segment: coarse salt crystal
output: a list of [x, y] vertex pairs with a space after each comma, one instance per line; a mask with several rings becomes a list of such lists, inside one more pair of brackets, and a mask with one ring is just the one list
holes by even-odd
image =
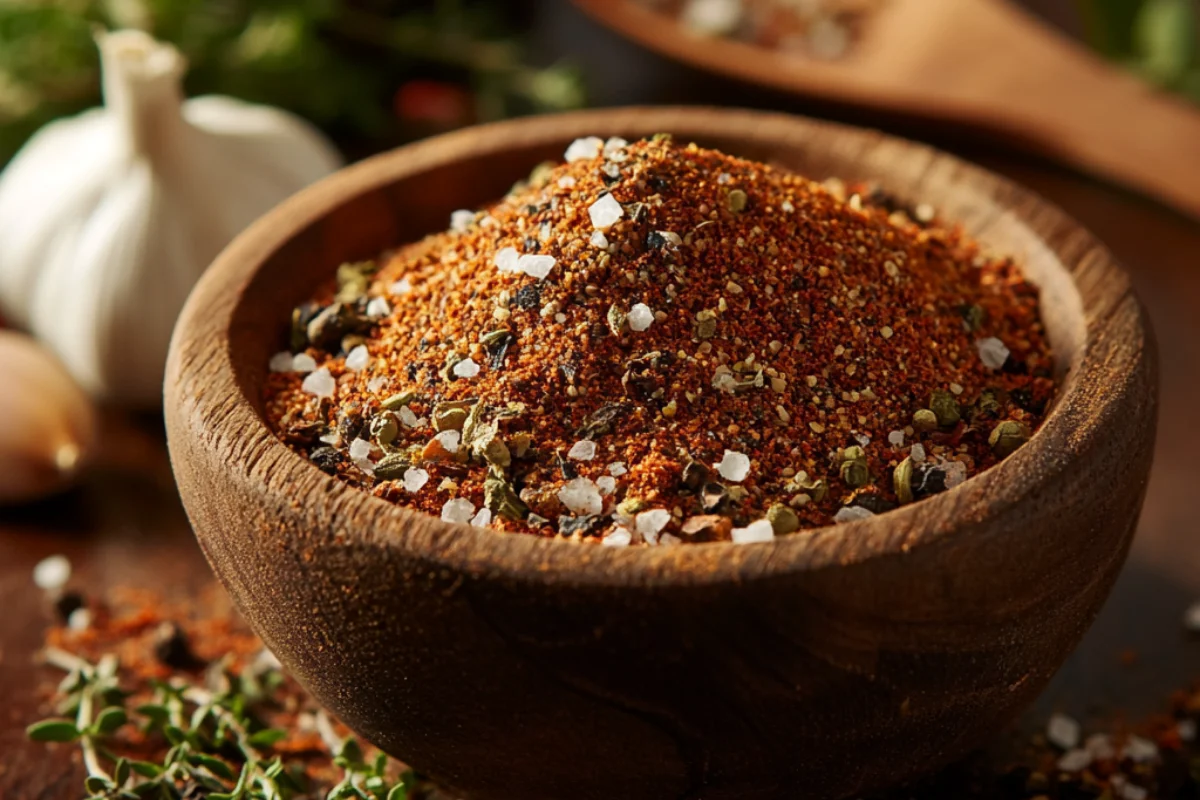
[[1093, 757], [1091, 753], [1084, 749], [1074, 749], [1066, 752], [1057, 762], [1057, 766], [1060, 771], [1071, 773], [1082, 771], [1092, 763]]
[[368, 317], [372, 319], [378, 319], [387, 316], [391, 311], [390, 306], [385, 298], [381, 297], [374, 297], [368, 303], [365, 310]]
[[368, 366], [370, 359], [366, 345], [358, 345], [349, 352], [345, 360], [345, 364], [348, 369], [355, 371], [360, 371], [364, 369]]
[[492, 513], [490, 509], [483, 507], [474, 516], [470, 521], [470, 524], [475, 527], [487, 527], [490, 525], [492, 518]]
[[604, 141], [598, 137], [592, 136], [576, 139], [570, 144], [564, 154], [564, 160], [569, 163], [581, 160], [596, 158], [601, 153], [604, 146]]
[[341, 435], [335, 430], [318, 437], [318, 440], [325, 444], [337, 447], [341, 445]]
[[910, 452], [910, 456], [914, 462], [921, 463], [926, 459], [926, 452], [922, 444], [917, 443], [912, 446]]
[[996, 370], [1002, 368], [1010, 355], [1010, 351], [999, 338], [992, 337], [977, 340], [975, 344], [981, 359], [986, 368]]
[[474, 504], [470, 500], [463, 498], [456, 498], [446, 502], [443, 506], [441, 512], [441, 519], [445, 521], [456, 523], [467, 523], [472, 519], [476, 511]]
[[68, 558], [63, 555], [53, 555], [39, 561], [35, 566], [32, 573], [34, 584], [44, 591], [57, 591], [63, 588], [69, 580], [72, 572], [72, 567]]
[[404, 472], [403, 477], [404, 488], [411, 493], [416, 493], [429, 482], [429, 472], [415, 467], [411, 467]]
[[744, 528], [734, 528], [731, 532], [732, 541], [736, 544], [744, 544], [771, 541], [776, 537], [770, 520], [763, 519], [752, 523]]
[[1123, 752], [1124, 756], [1138, 763], [1143, 763], [1155, 760], [1159, 757], [1159, 750], [1156, 744], [1149, 740], [1138, 736], [1131, 736], [1125, 745]]
[[635, 332], [642, 332], [648, 329], [655, 320], [655, 316], [652, 310], [644, 303], [636, 303], [630, 310], [627, 316], [627, 321], [631, 330]]
[[873, 512], [866, 508], [859, 506], [843, 506], [834, 516], [834, 523], [845, 523], [867, 519], [875, 515]]
[[742, 453], [725, 449], [721, 463], [715, 465], [720, 475], [727, 480], [735, 482], [741, 482], [747, 477], [751, 464], [750, 458]]
[[305, 376], [301, 386], [302, 390], [321, 398], [332, 397], [336, 389], [336, 381], [328, 369], [323, 367]]
[[1095, 759], [1102, 760], [1112, 759], [1115, 755], [1115, 749], [1109, 736], [1105, 734], [1093, 734], [1086, 739], [1084, 747]]
[[376, 375], [369, 380], [367, 384], [368, 391], [374, 393], [379, 393], [387, 384], [389, 380], [386, 375]]
[[86, 630], [91, 627], [94, 617], [92, 611], [85, 607], [81, 607], [72, 611], [67, 620], [67, 627], [72, 631], [78, 632]]
[[274, 653], [268, 648], [264, 647], [255, 657], [251, 668], [262, 671], [269, 670], [277, 670], [282, 669], [282, 664]]
[[737, 381], [730, 372], [717, 372], [714, 376], [713, 383], [713, 388], [732, 394], [736, 391]]
[[792, 213], [795, 209], [793, 204], [789, 200], [785, 200], [781, 205], [781, 210], [787, 213]]
[[671, 521], [671, 513], [665, 509], [654, 509], [638, 513], [635, 518], [636, 529], [648, 542], [652, 540], [657, 541], [659, 532]]
[[870, 437], [865, 434], [859, 433], [853, 434], [854, 438], [858, 443], [863, 448], [867, 447], [870, 443]]
[[603, 145], [603, 154], [607, 157], [611, 158], [615, 154], [622, 150], [628, 146], [628, 141], [622, 138], [614, 136], [609, 138]]
[[413, 287], [408, 277], [404, 277], [390, 285], [389, 292], [396, 295], [405, 295], [410, 293]]
[[606, 474], [605, 476], [601, 476], [596, 479], [596, 484], [602, 495], [610, 495], [614, 493], [616, 488], [616, 479]]
[[609, 464], [607, 469], [610, 474], [615, 477], [619, 477], [628, 473], [628, 468], [624, 462], [614, 462]]
[[472, 358], [467, 358], [456, 362], [452, 370], [453, 374], [460, 378], [472, 378], [477, 376], [480, 372], [480, 367]]
[[595, 229], [603, 230], [609, 228], [623, 216], [624, 210], [620, 203], [610, 194], [605, 194], [589, 206], [588, 210], [591, 221]]
[[457, 210], [451, 213], [450, 222], [450, 229], [455, 232], [462, 233], [467, 231], [474, 222], [476, 215], [474, 211], [468, 210]]
[[719, 185], [725, 185], [729, 183], [732, 179], [730, 174], [726, 172], [723, 172], [718, 175], [717, 181]]
[[317, 365], [315, 359], [306, 353], [299, 353], [294, 356], [292, 360], [292, 371], [300, 373], [311, 373], [317, 369]]
[[517, 269], [525, 274], [540, 280], [545, 279], [556, 264], [556, 260], [553, 256], [525, 254], [518, 258]]
[[598, 489], [592, 481], [585, 477], [579, 477], [570, 481], [559, 490], [557, 497], [568, 509], [577, 514], [586, 515], [592, 515], [599, 514], [603, 507], [603, 501]]
[[1126, 783], [1120, 788], [1120, 793], [1123, 800], [1145, 800], [1148, 796], [1148, 791], [1144, 788], [1130, 783]]
[[348, 452], [351, 459], [356, 461], [369, 458], [372, 448], [371, 443], [366, 440], [361, 438], [357, 438], [350, 444]]
[[457, 430], [446, 430], [436, 434], [435, 439], [440, 443], [441, 447], [451, 454], [457, 453], [459, 449], [461, 441], [461, 432]]
[[287, 351], [282, 351], [273, 355], [270, 360], [268, 365], [271, 372], [289, 372], [293, 371], [293, 355]]
[[607, 249], [609, 246], [609, 242], [605, 234], [601, 230], [596, 230], [591, 235], [589, 242], [592, 246], [601, 249]]
[[410, 428], [419, 427], [420, 421], [416, 414], [407, 406], [403, 406], [398, 410], [397, 415], [401, 423]]
[[573, 188], [576, 184], [576, 179], [572, 176], [568, 176], [559, 177], [557, 184], [560, 188]]
[[601, 545], [612, 547], [624, 547], [629, 545], [632, 541], [632, 533], [628, 529], [621, 527], [617, 527], [601, 539]]
[[663, 533], [660, 538], [659, 542], [660, 546], [673, 546], [682, 544], [682, 540], [678, 537], [670, 533]]
[[893, 430], [888, 435], [888, 443], [897, 448], [903, 446], [905, 438], [905, 433], [901, 430]]
[[1200, 633], [1200, 601], [1196, 601], [1186, 609], [1183, 619], [1183, 623], [1186, 630], [1195, 633]]
[[1081, 734], [1081, 725], [1074, 719], [1059, 712], [1050, 717], [1047, 724], [1046, 735], [1049, 742], [1055, 746], [1065, 750], [1071, 750], [1079, 745]]
[[554, 319], [557, 323], [561, 324], [566, 322], [567, 316], [563, 313], [559, 312], [554, 315]]
[[375, 464], [369, 458], [364, 458], [362, 459], [356, 459], [352, 461], [361, 471], [368, 475], [373, 476], [375, 469]]
[[516, 273], [518, 270], [518, 263], [520, 259], [520, 255], [514, 247], [509, 246], [503, 248], [497, 252], [494, 258], [494, 264], [501, 273]]
[[941, 466], [945, 476], [944, 482], [947, 489], [952, 488], [962, 483], [966, 480], [968, 471], [966, 465], [961, 462], [952, 460], [944, 462]]
[[582, 440], [574, 443], [568, 453], [568, 458], [583, 461], [589, 461], [593, 460], [596, 454], [596, 445], [594, 441], [586, 440]]

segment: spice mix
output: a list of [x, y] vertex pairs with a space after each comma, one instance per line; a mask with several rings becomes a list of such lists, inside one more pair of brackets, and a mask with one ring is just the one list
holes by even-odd
[[953, 487], [1013, 452], [1036, 430], [1055, 391], [1051, 356], [1038, 312], [1037, 293], [1011, 258], [990, 255], [956, 228], [942, 225], [928, 205], [908, 207], [878, 189], [810, 178], [661, 136], [639, 141], [580, 139], [567, 149], [564, 165], [543, 165], [490, 209], [454, 212], [449, 229], [372, 262], [340, 265], [334, 281], [293, 312], [291, 348], [274, 356], [266, 389], [269, 421], [280, 437], [324, 470], [385, 499], [457, 522], [616, 546], [725, 540], [752, 542], [879, 513]]

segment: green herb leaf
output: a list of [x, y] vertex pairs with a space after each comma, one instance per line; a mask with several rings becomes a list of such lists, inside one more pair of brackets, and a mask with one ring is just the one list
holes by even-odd
[[113, 775], [114, 783], [119, 786], [125, 784], [128, 780], [130, 776], [131, 770], [130, 762], [124, 758], [119, 758], [114, 766]]
[[137, 707], [135, 711], [146, 718], [153, 727], [159, 727], [166, 724], [169, 719], [169, 711], [165, 706], [157, 704], [144, 704]]
[[194, 765], [206, 768], [215, 775], [226, 780], [232, 781], [236, 777], [230, 766], [220, 759], [200, 753], [194, 753], [188, 756], [188, 761]]
[[99, 714], [93, 727], [96, 732], [101, 735], [108, 735], [125, 725], [128, 719], [127, 714], [123, 708], [117, 707], [110, 707], [105, 709]]
[[348, 738], [343, 743], [338, 753], [339, 756], [352, 762], [361, 762], [363, 758], [363, 754], [357, 742], [354, 738]]
[[48, 719], [30, 725], [26, 730], [26, 735], [31, 741], [42, 742], [73, 742], [80, 738], [81, 732], [71, 720], [60, 720]]
[[251, 745], [255, 747], [269, 747], [287, 738], [287, 731], [276, 729], [264, 729], [251, 735], [248, 740]]
[[163, 773], [164, 769], [160, 766], [151, 762], [134, 760], [129, 760], [128, 763], [131, 770], [138, 775], [148, 778], [155, 778]]
[[1164, 84], [1173, 85], [1182, 79], [1193, 62], [1196, 50], [1197, 22], [1193, 0], [1147, 0], [1138, 14], [1133, 32], [1135, 50], [1140, 59], [1140, 66], [1150, 79]]
[[85, 789], [92, 795], [103, 795], [114, 788], [112, 781], [102, 776], [92, 775], [85, 778]]

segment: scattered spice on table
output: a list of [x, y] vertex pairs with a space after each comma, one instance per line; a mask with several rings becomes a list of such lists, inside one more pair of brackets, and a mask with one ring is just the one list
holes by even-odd
[[398, 800], [428, 796], [429, 787], [397, 762], [359, 744], [312, 702], [236, 615], [225, 593], [216, 584], [186, 602], [170, 602], [154, 592], [118, 587], [102, 597], [87, 597], [64, 588], [69, 570], [64, 559], [47, 560], [37, 576], [59, 619], [46, 635], [45, 662], [67, 673], [49, 701], [54, 716], [31, 725], [27, 734], [35, 740], [76, 746], [86, 769], [85, 797], [105, 800], [141, 798], [275, 800]]
[[928, 204], [908, 205], [876, 187], [806, 177], [659, 136], [639, 141], [580, 139], [568, 147], [565, 164], [542, 166], [486, 211], [455, 211], [449, 229], [373, 262], [342, 264], [332, 282], [294, 312], [289, 348], [273, 356], [265, 389], [268, 419], [280, 437], [320, 468], [380, 497], [454, 522], [621, 546], [713, 541], [757, 542], [835, 522], [851, 522], [950, 489], [1017, 450], [1039, 426], [1055, 390], [1051, 355], [1038, 313], [1037, 293], [1011, 258], [989, 254], [955, 227], [942, 225]]
[[886, 0], [804, 0], [800, 2], [785, 0], [625, 0], [671, 16], [693, 34], [728, 38], [822, 60], [835, 60], [849, 55], [871, 17]]
[[[68, 588], [70, 563], [58, 556], [41, 563], [34, 576], [58, 622], [46, 634], [46, 661], [69, 673], [47, 700], [59, 716], [30, 725], [29, 735], [39, 741], [75, 743], [89, 772], [88, 798], [221, 798], [232, 795], [252, 800], [275, 796], [289, 800], [309, 798], [384, 800], [446, 797], [436, 786], [349, 738], [345, 729], [320, 711], [241, 622], [225, 594], [215, 584], [186, 602], [169, 602], [156, 593], [130, 588], [111, 589], [102, 597], [86, 597]], [[1189, 800], [1200, 797], [1200, 681], [1171, 695], [1164, 711], [1131, 725], [1112, 710], [1090, 729], [1062, 712], [1049, 716], [1041, 732], [1019, 744], [1004, 760], [980, 751], [915, 784], [873, 796], [873, 800]], [[75, 608], [64, 614], [63, 599], [71, 597]], [[234, 789], [244, 774], [244, 795]], [[1011, 729], [1000, 740], [1018, 735]]]

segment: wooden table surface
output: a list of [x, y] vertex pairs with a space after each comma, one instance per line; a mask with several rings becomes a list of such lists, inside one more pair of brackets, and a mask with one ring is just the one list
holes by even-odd
[[[1051, 710], [1064, 710], [1085, 720], [1110, 717], [1121, 708], [1131, 719], [1160, 707], [1169, 691], [1200, 677], [1200, 641], [1189, 640], [1181, 629], [1181, 614], [1200, 594], [1200, 528], [1193, 505], [1200, 501], [1200, 251], [1200, 226], [1153, 204], [1042, 163], [943, 139], [945, 143], [1047, 196], [1101, 236], [1132, 273], [1159, 336], [1162, 364], [1162, 403], [1156, 460], [1140, 528], [1128, 565], [1094, 628], [1023, 723], [1035, 728]], [[58, 552], [68, 555], [77, 570], [73, 584], [85, 589], [121, 584], [148, 587], [186, 598], [212, 579], [192, 537], [169, 475], [160, 423], [153, 417], [134, 420], [111, 414], [106, 420], [103, 463], [78, 490], [35, 506], [0, 511], [0, 697], [0, 798], [7, 800], [65, 800], [81, 796], [82, 771], [69, 747], [53, 752], [24, 740], [24, 726], [45, 713], [38, 689], [53, 675], [33, 662], [51, 612], [30, 580], [31, 569], [41, 558]]]

